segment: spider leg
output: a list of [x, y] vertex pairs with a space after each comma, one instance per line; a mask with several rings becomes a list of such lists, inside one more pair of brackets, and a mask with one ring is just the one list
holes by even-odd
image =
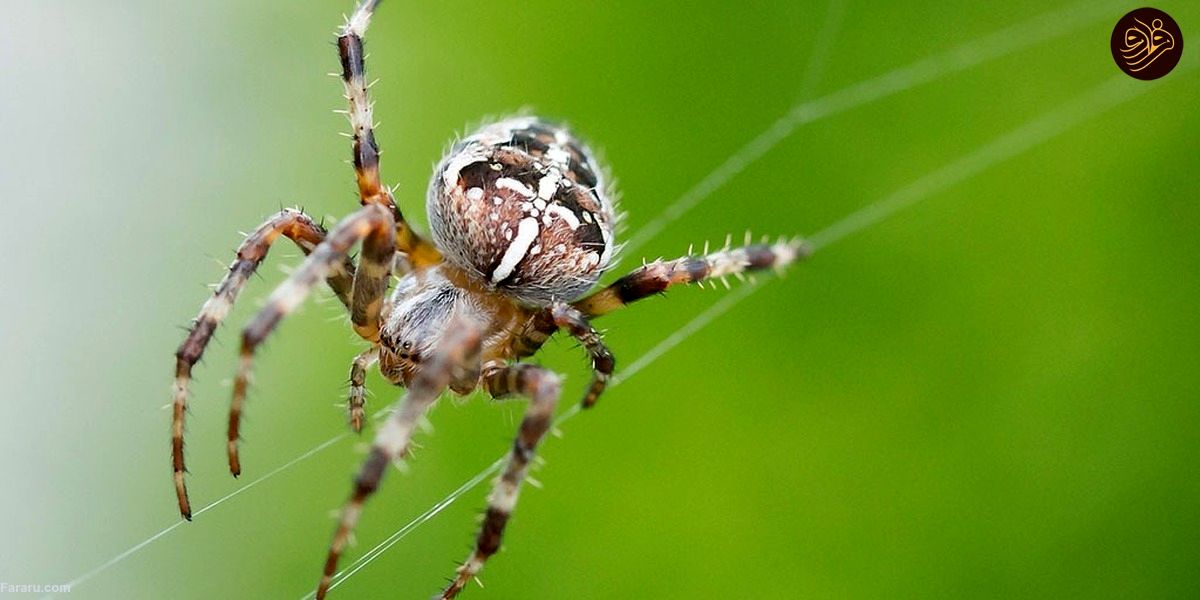
[[371, 365], [378, 361], [379, 353], [379, 346], [375, 345], [356, 356], [352, 363], [349, 378], [350, 386], [347, 403], [350, 424], [353, 431], [360, 434], [364, 423], [365, 389], [364, 385], [367, 371]]
[[535, 365], [520, 363], [509, 365], [493, 362], [485, 366], [483, 372], [483, 383], [488, 393], [497, 398], [518, 394], [528, 397], [531, 402], [521, 423], [506, 468], [496, 481], [488, 501], [488, 507], [473, 551], [464, 564], [457, 570], [455, 579], [442, 594], [442, 600], [453, 599], [482, 568], [487, 559], [499, 550], [504, 529], [516, 504], [520, 486], [524, 480], [537, 445], [550, 427], [560, 391], [560, 378], [551, 371]]
[[388, 465], [406, 455], [414, 428], [420, 419], [448, 385], [463, 378], [465, 373], [478, 370], [480, 339], [480, 331], [459, 318], [450, 324], [443, 346], [417, 373], [409, 386], [402, 406], [377, 433], [369, 454], [354, 482], [352, 494], [342, 509], [339, 523], [332, 540], [316, 595], [318, 599], [324, 598], [350, 535], [358, 521], [366, 501], [377, 489]]
[[[580, 338], [580, 334], [587, 334], [583, 328], [589, 320], [617, 310], [632, 302], [659, 293], [676, 284], [699, 283], [712, 278], [722, 279], [730, 275], [741, 277], [746, 273], [769, 268], [781, 269], [798, 259], [807, 257], [811, 250], [800, 240], [770, 244], [751, 245], [738, 248], [729, 248], [699, 256], [690, 256], [670, 261], [655, 261], [632, 272], [606, 287], [565, 307], [575, 309], [575, 315], [560, 308], [560, 315], [556, 316], [553, 308], [535, 313], [513, 338], [514, 357], [519, 359], [534, 355], [558, 329], [566, 327], [582, 342], [592, 356], [595, 373], [590, 393], [591, 403], [585, 396], [584, 407], [596, 402], [591, 390], [597, 394], [604, 388], [599, 367], [606, 361], [611, 362], [612, 355], [604, 356], [604, 346], [599, 344], [598, 333], [594, 344]], [[585, 325], [579, 325], [578, 319], [583, 319]]]
[[[356, 432], [361, 432], [363, 425], [363, 408], [365, 396], [363, 386], [367, 366], [378, 359], [380, 327], [388, 284], [397, 261], [392, 234], [381, 232], [376, 235], [368, 235], [363, 239], [358, 268], [354, 276], [352, 302], [350, 307], [351, 319], [356, 334], [372, 343], [372, 347], [359, 355], [353, 363], [350, 376], [351, 386], [348, 402], [351, 427]], [[236, 431], [232, 431], [231, 439], [236, 438]]]
[[[240, 418], [256, 349], [279, 322], [305, 299], [317, 281], [326, 276], [336, 265], [345, 260], [349, 249], [361, 239], [363, 248], [359, 266], [354, 275], [351, 310], [356, 332], [372, 342], [378, 341], [378, 332], [365, 332], [363, 328], [378, 321], [378, 315], [364, 315], [363, 306], [379, 306], [390, 271], [393, 223], [390, 211], [378, 205], [367, 205], [340, 223], [293, 274], [272, 293], [265, 306], [243, 330], [239, 367], [235, 376], [229, 417], [227, 449], [231, 473], [236, 477], [241, 472], [238, 449]], [[381, 266], [379, 248], [386, 248], [389, 254]]]
[[[388, 284], [390, 281], [396, 253], [394, 246], [394, 232], [385, 221], [383, 217], [374, 216], [375, 228], [364, 233], [356, 271], [354, 275], [350, 312], [351, 322], [356, 334], [373, 344], [378, 344], [380, 337], [380, 323]], [[372, 211], [378, 214], [383, 211]]]
[[592, 361], [593, 377], [590, 385], [582, 401], [582, 407], [591, 408], [607, 385], [615, 368], [615, 358], [605, 345], [599, 333], [593, 328], [588, 320], [578, 309], [563, 303], [556, 303], [549, 309], [557, 327], [564, 328], [577, 340], [581, 343], [588, 353]]
[[379, 0], [363, 0], [342, 28], [337, 42], [348, 109], [347, 113], [352, 129], [353, 163], [361, 201], [364, 205], [374, 203], [382, 204], [392, 209], [395, 222], [395, 241], [397, 250], [408, 255], [413, 265], [420, 268], [441, 262], [440, 253], [429, 243], [418, 236], [404, 218], [389, 190], [382, 184], [379, 169], [380, 152], [374, 136], [373, 106], [368, 96], [363, 45], [363, 38]]
[[513, 338], [512, 342], [514, 357], [519, 360], [533, 355], [538, 352], [545, 343], [559, 328], [549, 310], [542, 310], [534, 313]]
[[[237, 250], [236, 258], [210, 298], [205, 302], [188, 335], [176, 352], [176, 375], [173, 393], [172, 451], [174, 479], [181, 515], [190, 521], [191, 511], [184, 480], [185, 466], [183, 446], [184, 422], [187, 410], [187, 400], [192, 368], [200, 358], [218, 326], [231, 309], [241, 289], [265, 258], [272, 243], [281, 235], [290, 239], [307, 255], [326, 239], [326, 232], [308, 216], [295, 209], [285, 209], [269, 218], [244, 240]], [[343, 304], [349, 308], [354, 266], [347, 258], [338, 269], [336, 264], [326, 273], [326, 281]]]
[[663, 292], [672, 285], [702, 282], [711, 279], [723, 279], [728, 276], [741, 276], [745, 273], [770, 268], [781, 269], [798, 259], [806, 258], [812, 250], [798, 239], [770, 244], [758, 244], [735, 248], [727, 247], [719, 251], [697, 256], [690, 256], [668, 261], [654, 261], [622, 277], [611, 285], [571, 304], [587, 317], [597, 317], [617, 310], [632, 302]]

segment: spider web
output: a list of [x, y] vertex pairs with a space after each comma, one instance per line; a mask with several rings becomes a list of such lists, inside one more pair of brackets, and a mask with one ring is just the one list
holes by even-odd
[[[800, 102], [692, 187], [653, 220], [643, 226], [626, 245], [626, 252], [639, 248], [805, 124], [867, 104], [1067, 34], [1107, 16], [1120, 3], [1084, 1], [1039, 16], [813, 100]], [[1068, 102], [815, 233], [809, 240], [815, 252], [878, 223], [890, 216], [1033, 147], [1151, 88], [1133, 85], [1117, 76]], [[749, 283], [726, 295], [617, 374], [609, 387], [619, 385], [760, 289], [764, 283]], [[335, 575], [331, 589], [340, 585], [422, 524], [430, 520], [500, 469], [506, 456], [502, 456]], [[844, 0], [831, 0], [822, 32], [812, 52], [802, 90], [806, 94], [818, 79], [842, 13]], [[239, 488], [195, 511], [198, 517], [349, 437], [346, 432], [324, 441]], [[179, 520], [66, 583], [70, 590], [112, 568], [184, 524]], [[557, 428], [581, 412], [577, 403], [556, 418]]]
[[[958, 160], [952, 162], [821, 230], [809, 239], [814, 252], [882, 221], [898, 212], [1042, 143], [1075, 126], [1149, 90], [1146, 86], [1140, 86], [1123, 75], [1116, 76], [1063, 105], [990, 142]], [[503, 456], [469, 480], [431, 508], [414, 519], [335, 575], [330, 589], [336, 588], [414, 530], [500, 469], [507, 455]], [[729, 294], [657, 345], [614, 378], [610, 388], [627, 379], [762, 287], [762, 284], [750, 283]], [[582, 411], [576, 403], [553, 423], [558, 428]], [[311, 592], [301, 598], [312, 598], [315, 593]]]
[[[1067, 34], [1098, 19], [1111, 17], [1112, 9], [1119, 3], [1090, 1], [1085, 0], [994, 32], [985, 36], [810, 101], [800, 102], [689, 189], [657, 217], [641, 227], [625, 245], [623, 250], [628, 255], [656, 236], [668, 225], [682, 216], [802, 126], [893, 95]], [[823, 50], [819, 42], [814, 55]], [[810, 63], [810, 73], [817, 72]], [[833, 0], [835, 5], [842, 0]]]

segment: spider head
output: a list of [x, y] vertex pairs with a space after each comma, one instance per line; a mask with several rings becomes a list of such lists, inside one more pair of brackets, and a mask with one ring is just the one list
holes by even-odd
[[574, 299], [591, 287], [610, 264], [614, 249], [615, 208], [590, 149], [565, 129], [530, 117], [517, 117], [489, 125], [458, 142], [436, 168], [426, 203], [434, 241], [447, 260], [483, 285], [532, 306], [544, 306], [555, 300]]
[[412, 274], [401, 279], [394, 292], [394, 307], [386, 317], [380, 336], [381, 349], [380, 362], [381, 372], [394, 383], [407, 385], [420, 367], [438, 347], [447, 329], [448, 322], [459, 308], [470, 305], [463, 303], [465, 292], [433, 271], [421, 280]]

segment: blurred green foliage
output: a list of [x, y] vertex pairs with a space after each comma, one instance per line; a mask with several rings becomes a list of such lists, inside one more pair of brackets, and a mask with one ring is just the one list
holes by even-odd
[[[543, 447], [542, 489], [527, 487], [500, 553], [467, 598], [1197, 597], [1200, 553], [1200, 369], [1200, 207], [1197, 203], [1200, 81], [1184, 64], [1148, 93], [816, 255], [618, 387]], [[350, 2], [271, 2], [142, 3], [20, 7], [5, 79], [5, 203], [23, 226], [4, 242], [19, 281], [5, 296], [4, 492], [0, 496], [0, 581], [64, 582], [177, 520], [168, 466], [168, 390], [175, 344], [239, 237], [281, 204], [341, 217], [356, 206], [339, 108], [332, 31]], [[385, 1], [367, 39], [385, 178], [398, 183], [404, 210], [422, 224], [424, 182], [450, 139], [470, 124], [523, 108], [568, 121], [600, 148], [619, 181], [632, 232], [799, 101], [808, 57], [825, 21], [826, 2], [421, 3]], [[1128, 6], [1067, 35], [802, 128], [638, 252], [667, 257], [729, 233], [809, 234], [1113, 77], [1108, 34]], [[337, 508], [362, 454], [346, 440], [205, 514], [72, 592], [71, 598], [296, 598], [315, 585]], [[343, 430], [341, 402], [349, 361], [360, 348], [332, 303], [310, 305], [285, 324], [263, 353], [248, 411], [242, 482], [224, 472], [224, 422], [237, 328], [297, 258], [282, 247], [272, 256], [199, 369], [189, 430], [190, 490], [202, 506]], [[848, 3], [814, 98], [1043, 13], [1045, 2]], [[407, 473], [392, 472], [369, 506], [348, 563], [506, 450], [522, 406], [475, 399], [440, 405]], [[338, 597], [428, 597], [466, 554], [487, 489], [479, 487], [337, 589]], [[603, 321], [620, 366], [629, 364], [726, 292], [681, 289]], [[542, 361], [567, 373], [569, 401], [587, 380], [582, 353], [567, 342], [552, 345]], [[1198, 5], [1164, 0], [1191, 44], [1200, 44]], [[401, 393], [371, 374], [372, 406], [381, 407]], [[36, 31], [54, 43], [22, 45], [18, 29]]]

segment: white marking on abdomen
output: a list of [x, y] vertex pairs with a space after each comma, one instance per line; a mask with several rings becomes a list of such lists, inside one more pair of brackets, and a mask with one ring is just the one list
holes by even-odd
[[563, 177], [559, 169], [551, 168], [544, 177], [539, 180], [538, 197], [548, 201], [552, 198], [557, 190], [559, 181]]
[[535, 192], [525, 184], [515, 179], [505, 177], [507, 178], [500, 178], [496, 180], [496, 187], [509, 189], [518, 193], [526, 197], [531, 197], [535, 196]]
[[566, 169], [569, 165], [570, 156], [568, 152], [559, 146], [555, 145], [550, 145], [545, 154], [548, 159]]
[[469, 165], [487, 160], [488, 152], [487, 148], [474, 145], [469, 145], [452, 157], [444, 169], [442, 175], [445, 187], [452, 187], [456, 185], [462, 169]]
[[572, 230], [578, 229], [580, 222], [576, 215], [569, 209], [559, 204], [552, 204], [546, 208], [546, 214], [556, 216], [566, 221]]
[[604, 245], [604, 249], [600, 259], [600, 265], [606, 268], [611, 259], [613, 250], [613, 242], [607, 228], [604, 223], [600, 223], [600, 232], [601, 232]]
[[491, 279], [493, 283], [498, 283], [508, 277], [524, 257], [538, 235], [539, 231], [538, 221], [534, 218], [524, 218], [518, 224], [518, 229], [516, 235], [502, 257], [501, 261], [492, 274]]

